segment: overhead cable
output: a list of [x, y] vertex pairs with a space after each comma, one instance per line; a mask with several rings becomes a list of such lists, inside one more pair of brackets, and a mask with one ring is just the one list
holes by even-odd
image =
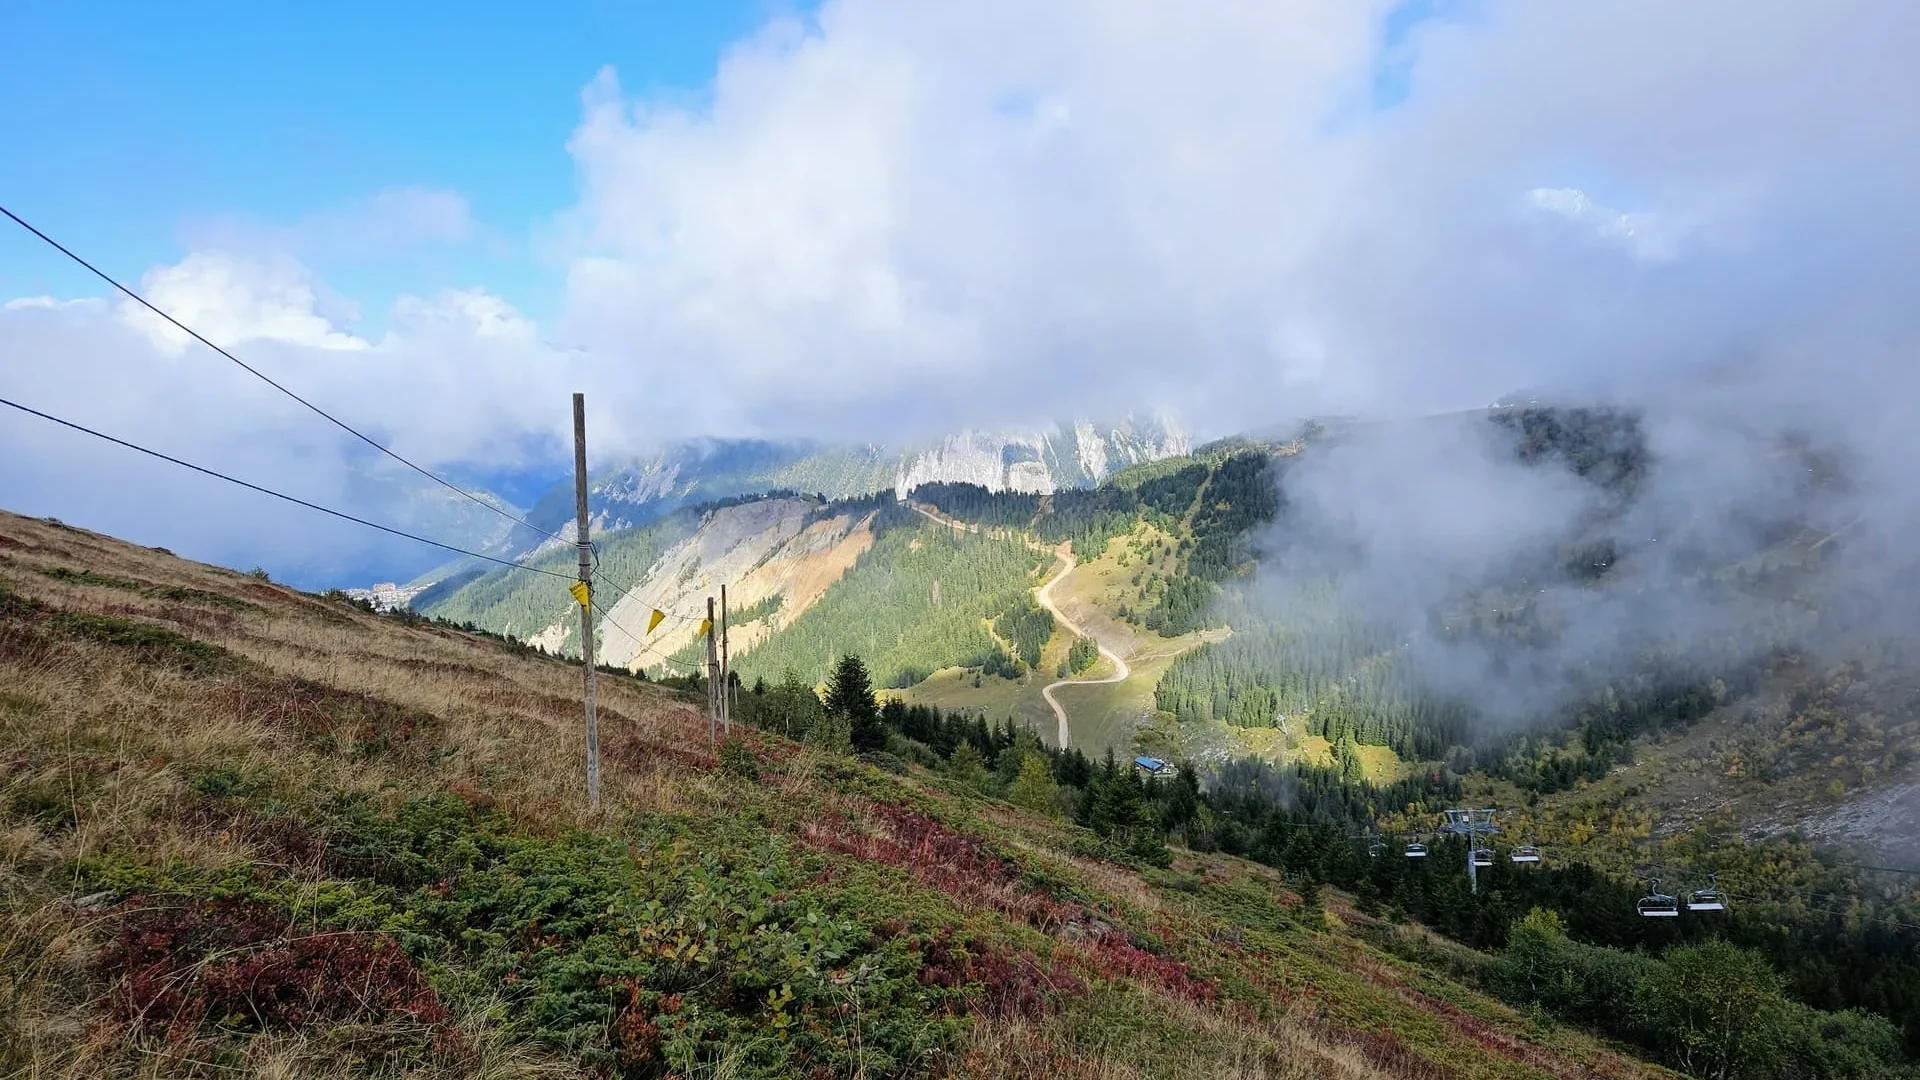
[[321, 417], [417, 473], [515, 523], [562, 543], [570, 541], [509, 512], [412, 461], [351, 426], [192, 329], [1, 204], [0, 212], [33, 235], [146, 309]]
[[0, 397], [0, 404], [22, 412], [140, 453], [241, 487], [389, 534], [452, 552], [519, 570], [568, 580], [572, 577], [455, 546], [372, 521], [234, 477], [163, 453]]

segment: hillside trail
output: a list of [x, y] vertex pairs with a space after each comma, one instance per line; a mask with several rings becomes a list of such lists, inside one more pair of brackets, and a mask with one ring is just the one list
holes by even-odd
[[[1056, 688], [1069, 685], [1092, 686], [1122, 682], [1130, 676], [1131, 670], [1126, 660], [1107, 643], [1065, 614], [1052, 599], [1051, 590], [1076, 568], [1077, 562], [1067, 542], [1052, 548], [1030, 538], [1023, 538], [1032, 550], [1053, 554], [1063, 567], [1035, 591], [1036, 601], [1073, 634], [1093, 641], [1100, 654], [1115, 666], [1115, 674], [1097, 679], [1061, 678], [1043, 687], [1042, 695], [1055, 716], [1058, 728], [1058, 747], [1064, 751], [1070, 744], [1070, 733], [1066, 711], [1055, 695]], [[979, 533], [979, 529], [909, 501], [908, 506], [931, 521], [962, 532]]]

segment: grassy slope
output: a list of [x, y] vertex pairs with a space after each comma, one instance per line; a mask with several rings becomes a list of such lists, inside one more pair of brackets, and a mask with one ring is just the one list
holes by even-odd
[[895, 777], [755, 734], [748, 741], [759, 784], [719, 769], [696, 708], [654, 687], [615, 677], [601, 680], [605, 804], [589, 813], [579, 793], [577, 670], [462, 634], [387, 620], [274, 585], [50, 524], [0, 514], [0, 1074], [31, 1076], [526, 1076], [593, 1063], [632, 1075], [792, 1075], [810, 1060], [820, 1075], [1378, 1077], [1625, 1077], [1665, 1075], [1383, 954], [1337, 928], [1314, 929], [1271, 871], [1222, 856], [1181, 856], [1172, 872], [1136, 872], [1073, 854], [1077, 831], [917, 776]]

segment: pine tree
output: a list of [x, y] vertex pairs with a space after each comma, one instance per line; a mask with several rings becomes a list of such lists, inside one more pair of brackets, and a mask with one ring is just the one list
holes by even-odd
[[979, 790], [985, 785], [988, 775], [978, 749], [969, 741], [962, 741], [955, 749], [948, 762], [948, 770], [951, 778], [969, 787]]
[[869, 752], [883, 749], [886, 743], [886, 729], [881, 719], [866, 666], [857, 656], [847, 655], [836, 666], [828, 689], [825, 704], [828, 714], [844, 720], [847, 724], [853, 749], [858, 752]]
[[1056, 813], [1055, 797], [1058, 789], [1045, 756], [1038, 754], [1023, 755], [1019, 773], [1011, 789], [1010, 797], [1015, 804], [1036, 812], [1051, 816]]

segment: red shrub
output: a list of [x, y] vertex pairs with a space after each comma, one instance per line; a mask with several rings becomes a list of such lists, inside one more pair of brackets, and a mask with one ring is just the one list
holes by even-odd
[[697, 744], [673, 744], [652, 740], [637, 734], [629, 734], [613, 743], [607, 752], [607, 758], [637, 772], [656, 771], [666, 767], [677, 771], [711, 772], [719, 767], [717, 752], [707, 746], [703, 730]]
[[1033, 1017], [1044, 1011], [1048, 993], [1080, 993], [1085, 989], [1080, 980], [1053, 961], [1044, 964], [1030, 952], [997, 947], [955, 935], [950, 929], [944, 929], [920, 944], [922, 967], [918, 977], [921, 984], [949, 990], [969, 990], [966, 1011], [998, 1017], [1022, 1016]]
[[226, 833], [244, 841], [281, 867], [294, 868], [312, 867], [318, 864], [326, 847], [299, 819], [290, 815], [262, 813], [216, 800], [200, 800], [188, 808], [183, 817], [188, 827], [201, 834], [210, 836]]
[[870, 833], [839, 817], [805, 826], [802, 837], [818, 846], [867, 861], [905, 869], [926, 884], [967, 905], [990, 907], [1039, 927], [1048, 924], [1056, 906], [1051, 898], [1022, 887], [1018, 867], [980, 842], [915, 811], [884, 803], [871, 806], [879, 831]]
[[1321, 1035], [1331, 1041], [1352, 1046], [1358, 1050], [1370, 1065], [1403, 1080], [1458, 1080], [1460, 1074], [1450, 1067], [1427, 1059], [1409, 1048], [1390, 1032], [1371, 1032], [1329, 1027], [1323, 1029]]
[[1175, 994], [1199, 1002], [1213, 1002], [1218, 996], [1217, 988], [1204, 978], [1195, 976], [1187, 965], [1180, 961], [1150, 953], [1136, 946], [1124, 932], [1109, 929], [1094, 940], [1089, 955], [1091, 970], [1103, 977], [1154, 981]]
[[1095, 975], [1108, 978], [1150, 979], [1173, 992], [1196, 1001], [1211, 1002], [1218, 997], [1213, 983], [1194, 975], [1185, 963], [1142, 950], [1124, 932], [1107, 924], [1081, 905], [1061, 902], [1024, 884], [1019, 866], [977, 840], [907, 808], [881, 803], [870, 807], [881, 828], [877, 834], [859, 830], [842, 817], [806, 825], [802, 836], [825, 849], [904, 869], [926, 884], [963, 903], [992, 908], [1053, 935], [1076, 937], [1087, 944], [1086, 968]]
[[230, 690], [233, 711], [309, 738], [346, 737], [361, 745], [393, 750], [406, 747], [422, 734], [431, 734], [442, 724], [439, 716], [401, 706], [368, 694], [335, 689], [304, 679], [286, 676], [265, 681], [239, 683]]
[[114, 1015], [137, 1028], [175, 1042], [187, 1041], [206, 1020], [245, 1030], [291, 1029], [317, 1021], [405, 1019], [431, 1027], [443, 1048], [453, 1043], [445, 1009], [412, 960], [386, 935], [351, 933], [290, 933], [285, 917], [264, 905], [235, 900], [197, 901], [166, 907], [138, 897], [124, 906], [120, 932], [100, 957], [103, 969], [118, 979], [109, 998]]
[[[615, 989], [624, 992], [624, 999], [616, 1002], [616, 1013], [611, 1032], [612, 1040], [621, 1064], [629, 1068], [641, 1068], [653, 1065], [659, 1060], [662, 1041], [662, 1030], [652, 1018], [647, 995], [636, 979], [630, 977], [620, 981]], [[667, 1012], [678, 1012], [677, 1004]]]

